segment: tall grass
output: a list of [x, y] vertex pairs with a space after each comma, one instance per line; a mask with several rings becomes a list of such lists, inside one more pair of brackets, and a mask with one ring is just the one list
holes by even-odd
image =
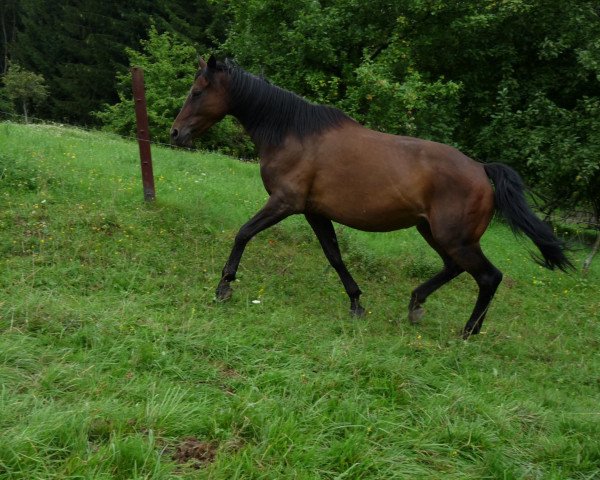
[[[506, 276], [480, 335], [465, 342], [458, 335], [474, 304], [476, 290], [473, 280], [463, 275], [429, 298], [423, 324], [415, 328], [404, 320], [410, 291], [440, 268], [435, 254], [413, 230], [373, 235], [337, 227], [344, 254], [363, 291], [368, 314], [365, 320], [349, 318], [346, 294], [302, 218], [292, 218], [258, 236], [247, 248], [231, 302], [214, 303], [214, 289], [237, 229], [267, 199], [256, 166], [215, 154], [153, 149], [158, 201], [143, 203], [136, 145], [105, 135], [48, 126], [26, 126], [0, 123], [0, 477], [10, 479], [91, 478], [103, 479], [232, 478], [457, 478], [591, 479], [600, 477], [600, 386], [599, 267], [595, 263], [587, 277], [545, 271], [529, 260], [529, 245], [514, 238], [502, 224], [493, 225], [483, 239], [484, 250]], [[178, 447], [190, 436], [215, 448], [215, 460], [180, 464], [173, 459]], [[586, 253], [575, 251], [577, 262]]]

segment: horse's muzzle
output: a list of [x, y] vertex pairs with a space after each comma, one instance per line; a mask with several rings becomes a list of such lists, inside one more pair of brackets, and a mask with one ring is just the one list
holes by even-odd
[[171, 144], [182, 147], [192, 147], [192, 139], [190, 131], [181, 130], [177, 128], [173, 127], [170, 132]]

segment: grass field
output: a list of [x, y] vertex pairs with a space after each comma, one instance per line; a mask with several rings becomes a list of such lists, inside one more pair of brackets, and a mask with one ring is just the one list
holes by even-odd
[[[282, 479], [447, 479], [600, 479], [600, 260], [586, 277], [546, 271], [529, 260], [530, 244], [514, 238], [504, 225], [494, 223], [483, 238], [484, 251], [506, 275], [480, 335], [464, 342], [458, 335], [474, 304], [476, 289], [472, 279], [463, 275], [429, 298], [423, 324], [414, 328], [405, 319], [410, 290], [439, 269], [439, 259], [414, 230], [372, 235], [338, 227], [343, 254], [363, 291], [366, 319], [349, 318], [347, 297], [303, 218], [292, 218], [256, 237], [247, 248], [230, 302], [214, 303], [214, 289], [238, 227], [266, 201], [257, 166], [214, 154], [153, 149], [158, 201], [149, 205], [143, 203], [136, 144], [102, 134], [49, 126], [24, 126], [2, 122], [0, 132], [0, 479], [140, 479], [145, 478]], [[579, 266], [586, 252], [580, 249], [571, 254]]]

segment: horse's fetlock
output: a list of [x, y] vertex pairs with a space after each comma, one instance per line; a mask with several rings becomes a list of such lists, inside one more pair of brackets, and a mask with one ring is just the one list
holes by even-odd
[[352, 287], [348, 289], [347, 293], [351, 300], [354, 301], [354, 300], [358, 301], [360, 296], [361, 296], [362, 292], [358, 286], [357, 286], [353, 288]]
[[409, 304], [409, 309], [415, 309], [419, 307], [425, 302], [426, 298], [425, 296], [420, 296], [418, 291], [416, 288], [411, 294], [411, 296]]
[[235, 281], [236, 277], [236, 273], [234, 272], [229, 272], [225, 270], [223, 270], [221, 280], [223, 282], [227, 282], [229, 283]]

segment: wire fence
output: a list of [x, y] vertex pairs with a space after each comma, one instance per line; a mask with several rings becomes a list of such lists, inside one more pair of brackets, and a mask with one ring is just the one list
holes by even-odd
[[554, 215], [555, 218], [563, 219], [567, 223], [572, 224], [579, 225], [585, 228], [595, 230], [600, 230], [600, 223], [591, 210], [572, 210], [566, 215]]
[[77, 125], [66, 122], [58, 122], [37, 117], [31, 116], [26, 117], [21, 114], [0, 110], [0, 118], [5, 117], [19, 120], [19, 123], [49, 125], [59, 127], [67, 127], [82, 130], [91, 133], [101, 133], [125, 140], [139, 142], [147, 142], [153, 145], [191, 151], [198, 151], [198, 149], [187, 147], [176, 147], [171, 144], [152, 140], [148, 140], [131, 135], [125, 135], [114, 132], [81, 125]]

